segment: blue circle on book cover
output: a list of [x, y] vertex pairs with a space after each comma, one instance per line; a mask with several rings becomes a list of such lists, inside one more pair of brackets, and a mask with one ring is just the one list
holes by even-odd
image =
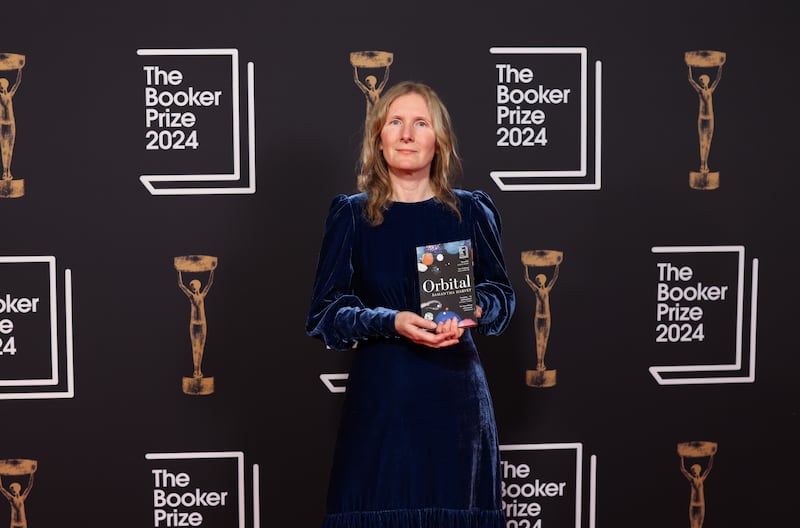
[[454, 318], [454, 317], [458, 320], [459, 324], [462, 320], [456, 313], [446, 310], [441, 312], [435, 317], [434, 322], [439, 323], [444, 323]]

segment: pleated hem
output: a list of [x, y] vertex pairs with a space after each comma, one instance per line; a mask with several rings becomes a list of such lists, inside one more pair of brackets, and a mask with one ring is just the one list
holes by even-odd
[[505, 518], [502, 510], [460, 510], [436, 508], [428, 509], [367, 511], [337, 513], [327, 514], [324, 519], [323, 528], [505, 528]]

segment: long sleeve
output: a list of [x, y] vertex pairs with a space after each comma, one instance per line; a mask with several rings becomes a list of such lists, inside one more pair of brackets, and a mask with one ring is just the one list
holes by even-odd
[[482, 308], [482, 316], [479, 321], [478, 332], [487, 335], [499, 335], [507, 328], [515, 309], [515, 295], [506, 271], [501, 242], [501, 220], [498, 212], [489, 195], [482, 191], [472, 191], [471, 196], [471, 209], [475, 247], [475, 272], [477, 304]]
[[306, 326], [306, 331], [308, 335], [322, 340], [328, 348], [336, 350], [348, 350], [357, 345], [358, 341], [374, 337], [388, 337], [397, 335], [394, 322], [397, 311], [381, 307], [371, 308], [365, 307], [361, 299], [353, 292], [352, 283], [353, 272], [352, 255], [356, 219], [350, 198], [344, 195], [338, 195], [333, 200], [326, 220], [324, 233]]

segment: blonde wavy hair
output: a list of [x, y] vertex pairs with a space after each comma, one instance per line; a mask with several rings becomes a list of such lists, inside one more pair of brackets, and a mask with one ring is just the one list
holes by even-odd
[[431, 166], [430, 180], [435, 199], [451, 208], [457, 216], [461, 218], [458, 199], [452, 188], [463, 173], [461, 160], [457, 151], [457, 141], [449, 114], [444, 104], [433, 89], [422, 83], [410, 81], [403, 81], [393, 86], [385, 92], [373, 106], [366, 119], [362, 144], [359, 175], [357, 180], [358, 190], [367, 194], [368, 198], [365, 214], [371, 225], [380, 225], [383, 220], [383, 212], [391, 202], [392, 189], [388, 168], [381, 149], [381, 134], [390, 105], [399, 97], [408, 94], [418, 94], [425, 100], [431, 115], [436, 141], [436, 147]]

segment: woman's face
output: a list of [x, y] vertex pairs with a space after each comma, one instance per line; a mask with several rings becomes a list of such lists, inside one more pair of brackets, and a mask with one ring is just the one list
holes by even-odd
[[429, 109], [425, 100], [420, 94], [410, 93], [398, 97], [390, 104], [381, 134], [381, 149], [391, 174], [396, 176], [421, 173], [429, 177], [431, 164], [436, 150], [436, 140]]

